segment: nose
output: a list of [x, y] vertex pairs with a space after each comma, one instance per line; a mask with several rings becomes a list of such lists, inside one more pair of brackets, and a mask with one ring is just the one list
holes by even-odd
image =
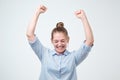
[[58, 42], [58, 46], [62, 46], [62, 43], [60, 42]]

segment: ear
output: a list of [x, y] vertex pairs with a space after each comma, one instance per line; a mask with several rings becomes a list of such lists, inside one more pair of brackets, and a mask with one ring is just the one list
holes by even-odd
[[53, 39], [51, 37], [51, 42], [53, 45]]
[[69, 43], [69, 39], [70, 39], [68, 35], [67, 40], [68, 44]]

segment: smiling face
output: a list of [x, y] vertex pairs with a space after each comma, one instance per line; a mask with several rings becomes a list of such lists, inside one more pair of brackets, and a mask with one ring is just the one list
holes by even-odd
[[52, 42], [56, 52], [58, 53], [62, 53], [66, 50], [68, 42], [69, 42], [69, 40], [68, 35], [67, 37], [64, 33], [60, 32], [55, 32], [53, 35], [53, 39], [51, 39]]

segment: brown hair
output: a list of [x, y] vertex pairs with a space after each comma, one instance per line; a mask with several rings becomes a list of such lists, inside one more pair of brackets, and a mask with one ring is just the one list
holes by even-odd
[[57, 32], [61, 32], [64, 33], [68, 38], [68, 33], [66, 29], [65, 27], [64, 29], [64, 23], [63, 22], [59, 22], [55, 25], [57, 26], [52, 30], [51, 37], [52, 40], [53, 38], [53, 34]]

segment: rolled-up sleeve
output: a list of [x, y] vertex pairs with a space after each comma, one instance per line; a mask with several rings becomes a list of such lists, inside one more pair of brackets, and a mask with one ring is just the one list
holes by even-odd
[[35, 39], [33, 41], [29, 41], [29, 43], [31, 47], [36, 54], [40, 60], [41, 61], [44, 54], [45, 47], [44, 47], [36, 36], [35, 35]]
[[83, 43], [80, 48], [76, 51], [75, 51], [74, 55], [75, 57], [75, 61], [76, 65], [79, 65], [87, 56], [91, 49], [93, 45], [91, 46], [89, 46], [84, 43]]

